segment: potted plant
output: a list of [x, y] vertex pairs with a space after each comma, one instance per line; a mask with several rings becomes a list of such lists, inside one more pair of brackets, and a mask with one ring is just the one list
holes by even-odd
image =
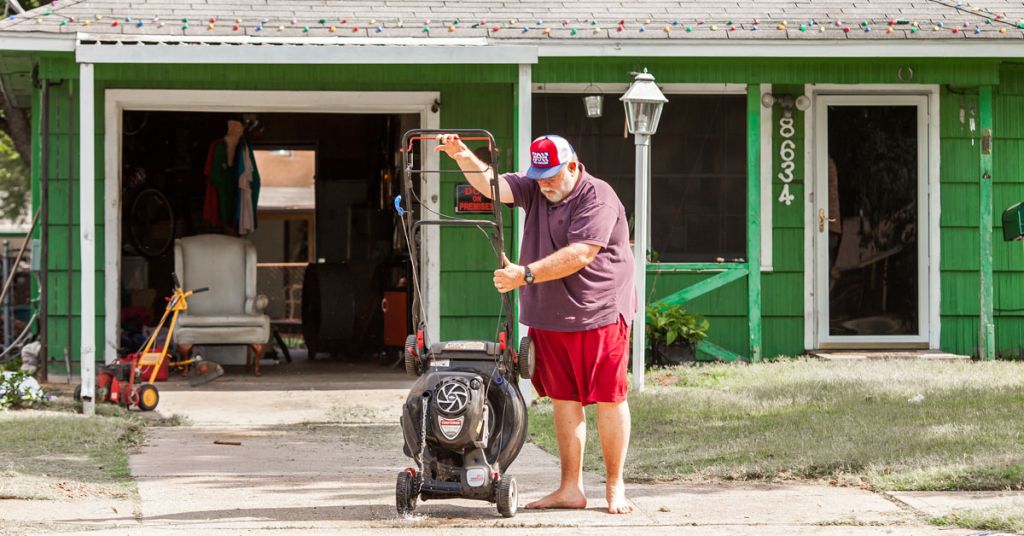
[[708, 321], [700, 316], [689, 313], [679, 305], [665, 306], [651, 305], [646, 308], [646, 331], [649, 354], [648, 362], [663, 365], [673, 365], [696, 360], [696, 345], [706, 337], [709, 327]]

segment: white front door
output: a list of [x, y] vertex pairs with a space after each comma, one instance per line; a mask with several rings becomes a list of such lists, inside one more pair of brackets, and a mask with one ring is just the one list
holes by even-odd
[[814, 102], [814, 165], [811, 212], [807, 221], [812, 235], [813, 272], [814, 331], [816, 348], [928, 347], [933, 340], [930, 289], [932, 234], [929, 203], [933, 171], [930, 167], [929, 95], [862, 94], [858, 95], [816, 95]]

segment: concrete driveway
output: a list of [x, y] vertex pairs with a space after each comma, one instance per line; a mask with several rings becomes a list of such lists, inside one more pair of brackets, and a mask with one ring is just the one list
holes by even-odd
[[[118, 515], [83, 520], [79, 526], [90, 534], [310, 534], [390, 534], [407, 533], [468, 535], [495, 534], [677, 534], [780, 535], [969, 534], [973, 531], [930, 527], [921, 512], [903, 502], [859, 489], [809, 485], [630, 485], [628, 492], [638, 509], [633, 515], [611, 516], [604, 512], [603, 483], [599, 475], [585, 476], [592, 506], [584, 511], [525, 511], [510, 519], [501, 518], [492, 504], [468, 501], [422, 502], [414, 517], [398, 518], [394, 505], [395, 476], [412, 461], [402, 455], [398, 415], [411, 379], [392, 369], [330, 362], [300, 362], [266, 368], [262, 379], [235, 372], [195, 390], [178, 381], [161, 387], [160, 413], [186, 416], [191, 425], [151, 429], [147, 444], [129, 460], [133, 476], [137, 479], [140, 498], [133, 519]], [[510, 471], [518, 480], [521, 506], [553, 489], [558, 479], [557, 459], [529, 443]]]

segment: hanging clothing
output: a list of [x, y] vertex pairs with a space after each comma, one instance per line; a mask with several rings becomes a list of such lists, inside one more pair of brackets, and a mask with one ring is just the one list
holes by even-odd
[[260, 185], [260, 179], [253, 152], [245, 139], [240, 139], [232, 165], [228, 165], [227, 142], [222, 138], [213, 141], [210, 145], [204, 170], [207, 181], [203, 211], [203, 218], [208, 224], [219, 227], [224, 226], [235, 228], [239, 235], [250, 234], [256, 227], [256, 214]]
[[256, 209], [258, 202], [260, 180], [253, 152], [246, 141], [242, 140], [239, 145], [236, 161], [238, 166], [239, 209], [238, 224], [238, 230], [240, 237], [249, 234], [256, 229]]

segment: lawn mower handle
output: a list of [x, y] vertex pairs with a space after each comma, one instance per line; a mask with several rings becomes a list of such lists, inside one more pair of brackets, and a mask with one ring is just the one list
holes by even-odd
[[420, 225], [426, 225], [451, 226], [472, 227], [484, 225], [496, 229], [498, 228], [497, 223], [491, 220], [463, 219], [439, 219], [435, 220], [418, 220], [413, 222], [411, 230], [414, 235]]
[[402, 142], [401, 152], [411, 152], [413, 147], [411, 142], [425, 140], [435, 140], [439, 135], [446, 134], [457, 134], [462, 141], [488, 141], [488, 151], [495, 149], [495, 139], [491, 133], [484, 129], [411, 129], [404, 134]]

